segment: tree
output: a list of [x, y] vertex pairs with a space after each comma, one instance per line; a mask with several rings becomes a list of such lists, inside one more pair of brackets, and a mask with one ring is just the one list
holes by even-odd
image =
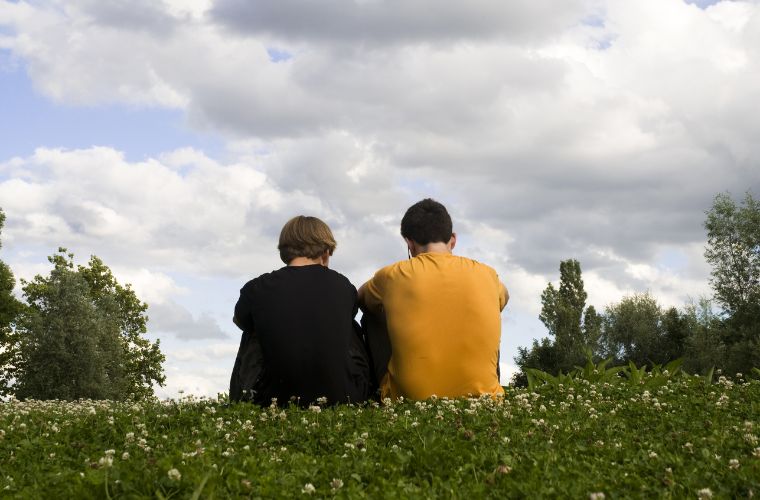
[[56, 399], [92, 398], [97, 399], [124, 399], [130, 397], [143, 397], [152, 394], [153, 382], [163, 384], [164, 379], [162, 364], [165, 359], [158, 342], [152, 343], [142, 336], [147, 332], [146, 304], [139, 301], [129, 285], [123, 287], [115, 279], [109, 268], [98, 257], [92, 256], [88, 265], [75, 267], [72, 254], [60, 248], [58, 253], [48, 258], [54, 267], [48, 277], [37, 276], [30, 282], [22, 281], [22, 289], [28, 305], [18, 325], [19, 334], [16, 348], [20, 362], [16, 372], [15, 392], [19, 398]]
[[[15, 350], [3, 347], [14, 343], [14, 333], [13, 326], [18, 315], [22, 309], [22, 305], [12, 293], [15, 286], [15, 279], [9, 267], [0, 260], [0, 371], [0, 396], [6, 395], [13, 380], [12, 374], [16, 361]], [[5, 213], [0, 208], [0, 235], [4, 226], [5, 218]], [[3, 244], [0, 240], [0, 249]]]
[[582, 364], [585, 359], [587, 350], [594, 348], [595, 340], [588, 335], [596, 335], [598, 331], [598, 316], [592, 306], [587, 310], [585, 315], [589, 320], [589, 324], [584, 327], [584, 309], [587, 295], [584, 289], [580, 264], [577, 260], [571, 259], [560, 262], [560, 282], [559, 289], [555, 289], [552, 283], [548, 284], [542, 295], [542, 308], [539, 318], [547, 328], [550, 335], [554, 337], [554, 344], [557, 350], [556, 358], [558, 362], [556, 369], [567, 371], [577, 365]]
[[[544, 338], [539, 342], [534, 340], [532, 349], [518, 348], [518, 356], [513, 359], [524, 374], [525, 368], [534, 368], [551, 373], [566, 372], [584, 363], [589, 350], [595, 351], [601, 328], [601, 318], [592, 305], [584, 310], [587, 295], [584, 289], [580, 264], [577, 260], [571, 259], [560, 262], [560, 282], [558, 290], [550, 281], [541, 296], [542, 308], [539, 317], [546, 327], [551, 338]], [[518, 374], [515, 378], [515, 383], [520, 383], [522, 375]]]
[[745, 196], [742, 206], [738, 206], [728, 194], [723, 193], [716, 196], [712, 208], [708, 211], [705, 226], [708, 232], [708, 241], [704, 256], [712, 266], [712, 274], [711, 284], [715, 292], [715, 298], [729, 317], [743, 313], [756, 314], [760, 297], [760, 200], [755, 200], [749, 191]]
[[705, 222], [708, 239], [705, 256], [712, 267], [711, 280], [715, 299], [722, 309], [723, 319], [721, 340], [725, 346], [726, 355], [724, 368], [731, 372], [748, 370], [760, 364], [760, 202], [747, 192], [740, 206], [725, 192], [716, 196]]
[[601, 344], [602, 352], [605, 357], [614, 357], [618, 363], [626, 363], [632, 360], [638, 367], [645, 364], [664, 363], [670, 360], [666, 358], [663, 348], [664, 344], [664, 336], [661, 323], [663, 312], [655, 299], [648, 293], [624, 297], [619, 303], [608, 306], [605, 310], [603, 330]]

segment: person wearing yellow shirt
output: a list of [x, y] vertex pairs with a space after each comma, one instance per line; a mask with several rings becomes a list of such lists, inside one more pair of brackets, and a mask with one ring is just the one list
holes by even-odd
[[[501, 314], [510, 296], [494, 269], [477, 261], [452, 254], [457, 240], [449, 213], [441, 203], [431, 199], [425, 199], [408, 208], [401, 222], [401, 234], [408, 246], [409, 258], [382, 268], [358, 290], [358, 299], [364, 313], [367, 339], [376, 364], [380, 365], [376, 371], [382, 398], [426, 399], [432, 396], [451, 397], [504, 394], [499, 379], [499, 354], [501, 331]], [[372, 348], [383, 343], [383, 321], [387, 326], [387, 340], [390, 352], [383, 356], [382, 349]]]

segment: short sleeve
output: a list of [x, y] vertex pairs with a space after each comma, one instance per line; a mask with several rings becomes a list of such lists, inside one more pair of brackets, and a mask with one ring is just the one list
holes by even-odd
[[240, 297], [235, 306], [234, 315], [238, 325], [244, 332], [248, 332], [250, 333], [254, 331], [254, 325], [252, 312], [253, 300], [253, 296], [251, 283], [249, 282], [240, 290]]
[[509, 294], [507, 289], [505, 285], [499, 281], [499, 298], [500, 310], [504, 309], [509, 300]]
[[387, 268], [383, 268], [376, 272], [376, 274], [369, 280], [365, 283], [364, 304], [367, 310], [375, 315], [384, 312], [383, 303], [385, 288], [385, 284], [387, 280]]

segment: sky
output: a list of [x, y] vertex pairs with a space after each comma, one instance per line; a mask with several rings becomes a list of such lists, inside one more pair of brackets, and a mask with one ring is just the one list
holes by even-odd
[[183, 392], [209, 396], [226, 391], [240, 336], [230, 319], [241, 286], [251, 278], [282, 266], [276, 250], [278, 231], [292, 215], [316, 215], [333, 227], [339, 245], [330, 265], [359, 286], [380, 267], [407, 257], [398, 224], [407, 206], [431, 196], [447, 205], [459, 238], [455, 253], [492, 265], [512, 297], [502, 316], [502, 371], [505, 383], [518, 349], [547, 334], [538, 319], [541, 292], [549, 281], [557, 283], [560, 260], [580, 260], [589, 303], [599, 310], [629, 294], [650, 292], [664, 308], [711, 296], [703, 221], [716, 193], [760, 192], [760, 1], [580, 0], [514, 2], [415, 0], [76, 0], [0, 1], [0, 206], [7, 215], [0, 256], [20, 279], [50, 272], [46, 257], [63, 245], [82, 263], [96, 254], [149, 305], [149, 338], [162, 341], [167, 381], [156, 393], [163, 398]]

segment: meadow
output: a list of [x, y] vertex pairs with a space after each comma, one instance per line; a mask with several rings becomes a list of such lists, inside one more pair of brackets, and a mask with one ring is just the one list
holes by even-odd
[[760, 381], [739, 374], [716, 379], [663, 372], [623, 376], [594, 368], [584, 377], [532, 377], [530, 389], [508, 388], [504, 399], [481, 398], [452, 400], [439, 397], [419, 402], [401, 401], [359, 406], [259, 407], [247, 404], [227, 404], [223, 396], [215, 399], [184, 397], [178, 400], [132, 402], [84, 401], [11, 401], [0, 404], [0, 496], [11, 498], [267, 498], [289, 497], [386, 498], [748, 498], [760, 493]]

